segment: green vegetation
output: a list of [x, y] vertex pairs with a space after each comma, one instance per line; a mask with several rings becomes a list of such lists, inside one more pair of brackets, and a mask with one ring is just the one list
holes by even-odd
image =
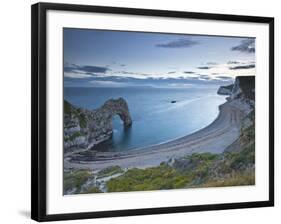
[[245, 165], [254, 164], [255, 162], [255, 145], [256, 144], [252, 143], [251, 144], [247, 146], [242, 150], [238, 152], [232, 152], [226, 153], [226, 157], [229, 161], [230, 166], [231, 168], [236, 170], [241, 169], [243, 169]]
[[225, 156], [229, 162], [231, 168], [237, 170], [241, 170], [245, 169], [246, 166], [254, 166], [255, 162], [255, 114], [253, 110], [245, 119], [250, 119], [252, 123], [249, 127], [246, 128], [241, 130], [241, 134], [239, 140], [241, 145], [241, 149], [238, 151], [228, 152], [224, 152]]
[[97, 174], [97, 178], [101, 178], [111, 176], [119, 173], [123, 173], [124, 172], [121, 167], [117, 166], [112, 166], [108, 167], [102, 170]]
[[64, 141], [72, 141], [76, 138], [80, 136], [84, 136], [79, 132], [74, 132], [72, 135], [68, 136], [64, 136]]
[[212, 161], [218, 158], [220, 156], [217, 154], [207, 152], [205, 153], [194, 153], [186, 157], [187, 158], [194, 162], [207, 162]]
[[[254, 163], [253, 156], [253, 147], [251, 146], [240, 152], [223, 155], [208, 153], [195, 153], [191, 155], [174, 162], [173, 166], [163, 163], [157, 167], [142, 169], [132, 168], [119, 177], [110, 179], [106, 184], [108, 192], [139, 191], [148, 190], [177, 189], [182, 188], [205, 187], [230, 186], [241, 185], [250, 185], [255, 183], [254, 172], [246, 172], [245, 166]], [[240, 169], [244, 166], [244, 170]]]
[[76, 138], [81, 136], [83, 135], [79, 132], [74, 132], [73, 134], [69, 136], [69, 140], [72, 141]]
[[71, 116], [73, 116], [77, 117], [79, 121], [80, 127], [85, 128], [87, 127], [87, 118], [84, 112], [79, 108], [77, 108], [77, 109], [72, 106], [68, 101], [64, 100], [64, 114]]
[[119, 177], [111, 179], [107, 183], [108, 192], [132, 191], [151, 190], [169, 189], [174, 188], [180, 188], [185, 187], [186, 183], [190, 181], [187, 177], [180, 174], [176, 170], [169, 166], [164, 164], [159, 165], [161, 166], [150, 168], [144, 169], [140, 169], [134, 168], [129, 170], [123, 175]]
[[93, 193], [102, 193], [102, 191], [100, 191], [98, 187], [95, 186], [91, 188], [84, 192], [83, 191], [84, 194]]
[[210, 180], [201, 185], [195, 186], [198, 187], [219, 187], [234, 186], [253, 185], [255, 184], [255, 177], [254, 173], [238, 173], [240, 174], [235, 174], [232, 176], [227, 178], [215, 180]]
[[210, 168], [214, 162], [218, 160], [221, 157], [217, 154], [207, 153], [195, 153], [191, 155], [186, 158], [191, 161], [188, 162], [194, 165], [193, 166], [192, 169], [188, 170], [185, 171], [186, 174], [193, 180], [191, 184], [199, 184], [203, 182], [208, 178], [209, 174]]
[[91, 172], [88, 170], [75, 170], [77, 171], [64, 172], [64, 183], [63, 181], [64, 187], [64, 193], [68, 192], [67, 191], [73, 190], [76, 192], [74, 193], [79, 193], [81, 189], [81, 187], [91, 176]]
[[85, 114], [81, 112], [81, 113], [78, 114], [78, 117], [81, 129], [82, 128], [86, 128], [87, 126], [87, 119]]
[[[112, 179], [107, 182], [107, 187], [109, 192], [128, 191], [155, 190], [166, 189], [171, 189], [184, 188], [192, 185], [195, 179], [199, 183], [201, 179], [206, 178], [208, 173], [208, 169], [212, 162], [220, 156], [216, 154], [206, 153], [200, 153], [202, 154], [195, 153], [185, 158], [180, 161], [175, 161], [175, 165], [171, 166], [163, 162], [160, 166], [151, 168], [143, 169], [138, 169], [136, 168], [128, 170], [124, 175]], [[179, 164], [185, 165], [186, 162], [191, 169], [186, 170]]]

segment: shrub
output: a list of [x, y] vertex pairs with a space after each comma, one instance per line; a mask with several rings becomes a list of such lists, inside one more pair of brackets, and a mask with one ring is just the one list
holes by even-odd
[[108, 167], [104, 169], [99, 172], [98, 171], [97, 178], [101, 178], [111, 176], [118, 173], [122, 173], [123, 171], [121, 167], [119, 166], [112, 166]]
[[219, 180], [212, 180], [208, 181], [201, 185], [197, 186], [198, 187], [217, 187], [234, 186], [253, 185], [255, 184], [255, 177], [254, 172], [252, 173], [237, 173], [230, 177], [221, 179]]
[[83, 192], [83, 194], [96, 193], [102, 193], [102, 191], [99, 191], [101, 190], [97, 187], [93, 187], [87, 190], [88, 191]]
[[65, 193], [70, 190], [76, 189], [75, 192], [75, 193], [79, 192], [81, 187], [91, 176], [91, 172], [87, 170], [75, 170], [77, 171], [65, 172], [64, 173], [64, 179], [63, 183], [64, 187], [64, 193]]
[[134, 168], [127, 171], [121, 176], [114, 178], [110, 179], [107, 183], [107, 188], [109, 192], [132, 191], [149, 190], [172, 189], [179, 188], [183, 188], [189, 181], [188, 177], [180, 174], [173, 168], [167, 165], [159, 165], [161, 166], [151, 168], [141, 169]]

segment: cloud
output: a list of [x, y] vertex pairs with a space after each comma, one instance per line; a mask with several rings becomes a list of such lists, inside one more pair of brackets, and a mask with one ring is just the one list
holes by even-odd
[[205, 64], [210, 65], [217, 65], [219, 63], [213, 62], [208, 62]]
[[200, 69], [204, 69], [205, 70], [213, 68], [210, 66], [201, 66], [196, 68]]
[[245, 39], [240, 42], [240, 44], [231, 48], [232, 51], [238, 51], [248, 53], [255, 53], [255, 39], [253, 39], [247, 38], [249, 39]]
[[231, 70], [235, 70], [246, 69], [250, 69], [255, 68], [255, 64], [251, 64], [247, 65], [240, 65], [228, 68]]
[[171, 83], [166, 85], [168, 85], [168, 87], [177, 88], [186, 88], [191, 87], [195, 84], [187, 83]]
[[176, 40], [161, 44], [157, 44], [155, 45], [156, 47], [169, 48], [188, 48], [198, 44], [200, 43], [189, 38], [181, 38], [177, 40]]
[[124, 75], [130, 77], [135, 77], [135, 76], [144, 78], [147, 77], [154, 75], [150, 73], [135, 72], [125, 71], [116, 71], [113, 73], [118, 74]]
[[236, 61], [228, 61], [227, 64], [240, 64], [242, 62]]
[[185, 71], [182, 73], [189, 74], [195, 74], [195, 72], [191, 71]]
[[81, 79], [93, 77], [92, 75], [80, 73], [74, 72], [64, 72], [64, 77], [77, 79]]
[[216, 78], [218, 78], [222, 80], [228, 80], [226, 81], [230, 80], [233, 80], [233, 78], [229, 76], [216, 76]]
[[106, 73], [107, 70], [108, 72], [109, 68], [105, 67], [95, 66], [91, 66], [87, 65], [89, 66], [80, 66], [79, 69], [80, 70], [87, 72], [94, 73]]
[[97, 73], [103, 74], [110, 70], [108, 67], [99, 66], [85, 65], [84, 66], [73, 64], [65, 63], [64, 68], [64, 72], [67, 73], [85, 73], [89, 75]]
[[128, 84], [120, 82], [110, 81], [94, 80], [89, 82], [92, 84], [90, 85], [97, 87], [123, 87], [128, 86]]
[[210, 80], [211, 78], [207, 75], [199, 75], [199, 79], [202, 80]]

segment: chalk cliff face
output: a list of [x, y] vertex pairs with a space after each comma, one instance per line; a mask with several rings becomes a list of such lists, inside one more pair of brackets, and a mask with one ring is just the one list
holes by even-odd
[[251, 112], [254, 109], [255, 105], [255, 76], [236, 76], [234, 84], [227, 86], [221, 86], [218, 91], [218, 94], [223, 95], [228, 95], [227, 99], [229, 104], [239, 109], [244, 111], [247, 114]]
[[218, 89], [217, 93], [220, 95], [231, 95], [231, 94], [234, 84], [233, 84], [226, 86], [222, 86]]
[[[243, 112], [244, 116], [241, 122], [241, 128], [240, 130], [241, 134], [239, 138], [224, 151], [239, 151], [244, 147], [250, 145], [254, 148], [255, 138], [254, 140], [255, 130], [255, 76], [237, 76], [227, 99], [229, 105], [235, 107]], [[221, 94], [224, 95], [226, 94]]]
[[113, 116], [118, 115], [123, 122], [125, 127], [131, 126], [132, 120], [130, 115], [128, 106], [126, 102], [122, 97], [118, 99], [111, 99], [105, 102], [103, 106], [95, 110], [89, 110], [76, 107], [71, 104], [65, 100], [64, 103], [64, 148], [65, 152], [71, 150], [75, 150], [83, 148], [89, 148], [103, 141], [107, 140], [111, 137], [113, 132], [112, 125], [112, 120]]

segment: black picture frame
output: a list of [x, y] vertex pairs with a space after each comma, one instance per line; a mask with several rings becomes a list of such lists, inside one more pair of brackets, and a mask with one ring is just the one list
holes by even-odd
[[[32, 130], [31, 177], [32, 175], [31, 186], [31, 218], [37, 221], [71, 220], [78, 219], [140, 215], [200, 211], [229, 209], [248, 208], [274, 206], [274, 18], [268, 17], [261, 17], [219, 14], [171, 11], [130, 8], [108, 7], [83, 5], [44, 3], [37, 3], [32, 6], [31, 22], [32, 28], [31, 34], [32, 38], [31, 59], [32, 87], [31, 91], [32, 99], [31, 112]], [[261, 201], [237, 203], [215, 204], [188, 206], [166, 207], [138, 209], [91, 212], [62, 214], [54, 214], [50, 215], [46, 214], [46, 131], [47, 125], [46, 114], [46, 48], [46, 14], [48, 10], [57, 10], [81, 12], [95, 12], [116, 14], [167, 17], [199, 19], [223, 21], [246, 22], [263, 23], [269, 25], [269, 107], [269, 119], [268, 123], [269, 127], [269, 200], [265, 201]]]

